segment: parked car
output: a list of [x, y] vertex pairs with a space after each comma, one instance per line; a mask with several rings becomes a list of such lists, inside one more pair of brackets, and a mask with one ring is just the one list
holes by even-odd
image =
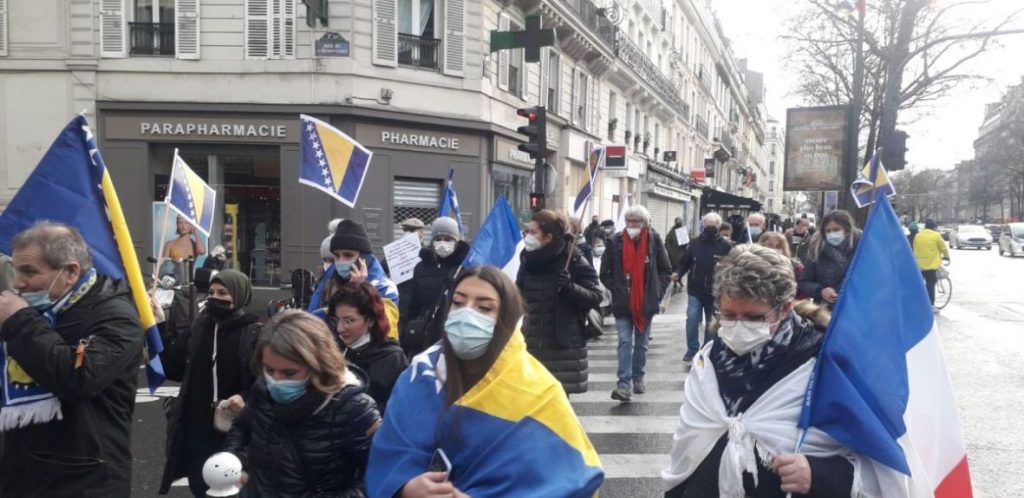
[[1013, 257], [1019, 254], [1024, 254], [1024, 223], [1010, 223], [1012, 224], [1002, 225], [998, 242], [999, 255], [1008, 254]]
[[951, 248], [956, 249], [971, 248], [991, 250], [993, 239], [989, 231], [980, 225], [958, 225], [954, 231], [950, 233], [949, 239]]

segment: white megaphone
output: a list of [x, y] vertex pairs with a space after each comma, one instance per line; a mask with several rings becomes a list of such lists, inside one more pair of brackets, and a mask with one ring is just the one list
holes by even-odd
[[208, 458], [203, 467], [202, 473], [204, 481], [209, 487], [206, 496], [215, 497], [225, 497], [236, 496], [240, 490], [239, 484], [242, 473], [242, 463], [234, 454], [226, 452], [219, 452]]

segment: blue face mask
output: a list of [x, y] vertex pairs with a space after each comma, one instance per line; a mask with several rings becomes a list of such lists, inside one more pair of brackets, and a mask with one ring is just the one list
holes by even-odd
[[344, 280], [348, 280], [350, 277], [351, 271], [353, 264], [352, 262], [335, 262], [334, 264], [335, 272]]
[[43, 291], [21, 292], [20, 296], [26, 301], [28, 305], [41, 311], [45, 310], [53, 306], [54, 302], [49, 296], [49, 293], [62, 274], [64, 268], [61, 268], [50, 285], [47, 290]]
[[268, 391], [272, 399], [281, 404], [288, 404], [294, 401], [300, 397], [305, 393], [308, 379], [296, 380], [286, 380], [278, 381], [274, 379], [269, 375], [265, 373], [264, 378]]
[[763, 232], [763, 228], [756, 226], [749, 227], [749, 232], [751, 237], [754, 242], [757, 242], [759, 237]]
[[445, 329], [448, 340], [451, 345], [456, 356], [463, 360], [472, 360], [482, 357], [486, 352], [494, 334], [495, 319], [466, 307], [451, 311], [445, 323]]
[[838, 246], [844, 241], [846, 237], [845, 232], [841, 231], [837, 231], [835, 232], [830, 232], [826, 234], [826, 239], [828, 243], [834, 246]]

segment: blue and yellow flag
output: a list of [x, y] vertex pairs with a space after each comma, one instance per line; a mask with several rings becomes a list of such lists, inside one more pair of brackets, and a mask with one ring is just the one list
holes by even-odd
[[590, 198], [594, 190], [594, 186], [599, 170], [604, 167], [606, 159], [606, 146], [598, 145], [591, 150], [588, 161], [587, 174], [583, 180], [578, 194], [574, 202], [573, 211], [573, 216], [577, 218], [581, 218], [588, 199]]
[[12, 240], [20, 232], [43, 220], [59, 222], [76, 228], [89, 246], [96, 271], [113, 279], [127, 280], [142, 326], [140, 333], [145, 333], [148, 354], [147, 375], [150, 391], [154, 391], [164, 380], [163, 368], [159, 356], [163, 346], [150, 305], [130, 233], [113, 184], [84, 116], [79, 114], [66, 126], [0, 217], [0, 251], [10, 254]]
[[452, 168], [449, 172], [446, 188], [439, 211], [439, 216], [453, 218], [457, 223], [460, 234], [465, 235], [465, 233], [461, 217], [457, 196], [454, 187], [454, 169]]
[[189, 167], [179, 155], [176, 148], [174, 155], [173, 167], [169, 186], [165, 202], [209, 238], [213, 224], [216, 202], [215, 204], [216, 191], [206, 183]]
[[877, 197], [890, 197], [896, 194], [894, 187], [890, 182], [886, 171], [880, 160], [879, 153], [877, 150], [867, 165], [864, 166], [858, 177], [851, 186], [851, 192], [858, 207], [863, 207], [872, 203]]
[[300, 165], [299, 182], [323, 191], [350, 207], [354, 207], [365, 179], [373, 153], [339, 130], [321, 120], [302, 114], [300, 118]]
[[572, 408], [561, 385], [543, 365], [527, 352], [522, 332], [516, 330], [498, 357], [481, 379], [451, 406], [446, 406], [444, 386], [448, 371], [440, 342], [415, 357], [396, 382], [381, 427], [374, 436], [365, 479], [367, 494], [371, 497], [394, 497], [405, 483], [426, 471], [437, 448], [443, 449], [452, 466], [448, 479], [463, 493], [477, 497], [593, 497], [605, 479], [598, 455]]

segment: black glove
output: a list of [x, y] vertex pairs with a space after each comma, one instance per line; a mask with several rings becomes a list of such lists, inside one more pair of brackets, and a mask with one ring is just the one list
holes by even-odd
[[570, 275], [568, 271], [564, 270], [559, 273], [557, 280], [557, 285], [559, 290], [564, 290], [572, 284], [572, 280]]

